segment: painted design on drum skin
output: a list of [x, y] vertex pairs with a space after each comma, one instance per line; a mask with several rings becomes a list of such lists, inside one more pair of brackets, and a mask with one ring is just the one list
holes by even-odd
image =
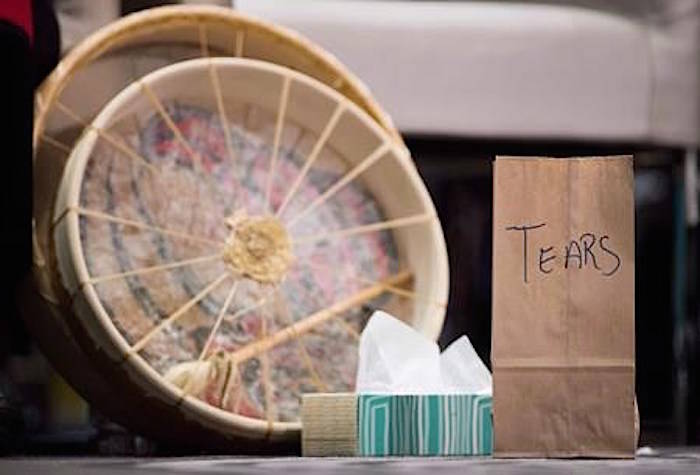
[[[198, 170], [159, 117], [154, 114], [137, 134], [122, 137], [138, 147], [139, 153], [167, 176], [163, 181], [179, 185], [188, 194], [158, 196], [157, 181], [141, 167], [130, 167], [98, 146], [86, 169], [80, 206], [140, 220], [151, 226], [169, 227], [168, 218], [177, 220], [177, 227], [201, 236], [217, 222], [224, 229], [215, 235], [223, 239], [230, 230], [224, 223], [237, 207], [260, 212], [264, 194], [269, 146], [254, 134], [232, 125], [229, 132], [237, 160], [234, 167], [227, 157], [224, 135], [214, 112], [178, 103], [165, 103], [166, 109], [202, 161]], [[378, 279], [398, 271], [397, 250], [388, 230], [336, 241], [321, 241], [296, 247], [300, 254], [287, 262], [283, 273], [270, 280], [280, 285], [278, 298], [293, 320], [328, 305], [342, 295], [363, 287], [353, 274]], [[265, 418], [265, 402], [261, 359], [253, 356], [235, 372], [218, 355], [238, 349], [261, 337], [261, 320], [266, 319], [269, 333], [289, 324], [265, 307], [230, 319], [239, 310], [254, 303], [266, 292], [270, 282], [254, 278], [236, 290], [235, 303], [230, 306], [208, 350], [207, 369], [202, 371], [206, 384], [195, 387], [195, 394], [209, 403], [249, 417]], [[319, 380], [334, 391], [349, 390], [354, 383], [354, 365], [356, 338], [343, 324], [328, 323], [303, 337], [304, 349], [319, 374], [311, 375], [295, 341], [269, 351], [269, 367], [274, 373], [274, 402], [277, 421], [297, 421], [300, 392], [318, 390]], [[167, 295], [178, 301], [191, 300], [214, 274], [227, 267], [225, 260], [170, 269], [165, 277], [133, 275], [120, 282], [98, 284], [101, 300], [119, 330], [133, 344], [149, 327], [133, 318], [148, 319], [150, 327], [172, 313]], [[211, 324], [223, 306], [227, 284], [201, 298], [176, 325], [170, 325], [141, 349], [141, 355], [160, 372], [187, 388], [187, 379], [177, 367], [195, 361], [208, 340]], [[125, 272], [142, 266], [143, 258], [166, 264], [216, 251], [213, 245], [196, 244], [147, 230], [126, 236], [127, 228], [117, 223], [96, 224], [87, 216], [81, 217], [81, 235], [86, 249], [105, 232], [117, 262], [112, 272]], [[384, 220], [378, 207], [359, 182], [352, 182], [290, 232], [305, 235], [322, 230], [342, 229]], [[292, 217], [303, 204], [311, 202], [338, 179], [343, 170], [326, 169], [321, 163], [310, 170], [289, 205], [288, 215]], [[281, 145], [270, 198], [273, 207], [279, 206], [285, 194], [284, 185], [291, 182], [303, 165], [303, 159], [296, 150]], [[359, 332], [368, 313], [387, 296], [352, 310], [351, 332]], [[105, 273], [93, 268], [103, 249], [97, 254], [85, 253], [91, 274]], [[188, 213], [199, 212], [191, 228], [182, 226]], [[188, 198], [198, 196], [200, 200], [195, 211], [186, 207]], [[216, 186], [215, 193], [204, 194], [212, 183]], [[123, 290], [108, 290], [110, 284]], [[206, 181], [198, 174], [207, 173]]]

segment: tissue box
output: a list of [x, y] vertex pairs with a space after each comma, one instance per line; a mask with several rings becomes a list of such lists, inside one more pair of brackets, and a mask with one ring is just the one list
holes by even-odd
[[450, 395], [401, 395], [312, 394], [303, 396], [302, 409], [302, 451], [305, 456], [458, 456], [491, 454], [493, 435], [491, 411], [492, 407], [492, 397], [488, 395], [462, 394]]

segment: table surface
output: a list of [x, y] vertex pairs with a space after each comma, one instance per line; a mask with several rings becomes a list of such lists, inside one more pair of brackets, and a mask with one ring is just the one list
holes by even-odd
[[0, 458], [0, 474], [37, 474], [49, 473], [57, 475], [88, 475], [191, 474], [258, 474], [283, 471], [286, 475], [324, 473], [347, 474], [421, 473], [432, 472], [436, 475], [453, 474], [533, 474], [542, 475], [558, 473], [577, 474], [592, 473], [609, 475], [622, 474], [652, 474], [665, 473], [700, 474], [700, 447], [685, 447], [654, 450], [642, 449], [645, 455], [640, 455], [634, 460], [502, 460], [483, 457], [459, 458], [388, 458], [384, 459], [350, 458], [269, 458], [230, 456], [210, 457], [132, 458], [58, 457]]

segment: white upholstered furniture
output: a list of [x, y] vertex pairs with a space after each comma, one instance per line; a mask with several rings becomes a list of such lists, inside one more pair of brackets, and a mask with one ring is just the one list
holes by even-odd
[[696, 146], [700, 137], [700, 21], [698, 0], [481, 1], [257, 0], [235, 0], [236, 8], [298, 30], [331, 51], [364, 80], [403, 132], [485, 138], [557, 139], [680, 146]]

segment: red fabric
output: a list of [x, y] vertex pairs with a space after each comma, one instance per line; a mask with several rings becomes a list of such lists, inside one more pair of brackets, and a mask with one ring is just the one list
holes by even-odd
[[31, 43], [33, 42], [34, 31], [33, 30], [32, 7], [32, 0], [0, 0], [0, 20], [3, 20], [13, 24], [25, 31]]

